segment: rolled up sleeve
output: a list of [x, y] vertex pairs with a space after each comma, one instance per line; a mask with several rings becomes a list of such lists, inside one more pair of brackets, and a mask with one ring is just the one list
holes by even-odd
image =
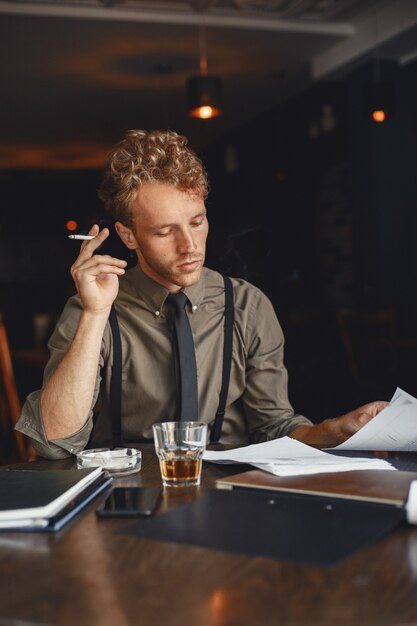
[[43, 422], [40, 410], [40, 390], [30, 393], [22, 409], [21, 415], [16, 425], [16, 429], [30, 438], [33, 447], [40, 456], [50, 459], [61, 459], [72, 455], [84, 449], [89, 439], [92, 428], [92, 420], [88, 419], [82, 428], [76, 433], [66, 438], [48, 441], [44, 431]]

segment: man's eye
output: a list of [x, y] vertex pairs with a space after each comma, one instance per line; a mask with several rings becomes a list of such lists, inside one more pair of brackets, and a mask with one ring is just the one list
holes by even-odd
[[170, 233], [170, 231], [166, 231], [164, 232], [158, 232], [155, 234], [159, 237], [167, 237]]
[[197, 227], [201, 225], [202, 225], [203, 221], [202, 219], [200, 220], [192, 223], [193, 228], [194, 227]]

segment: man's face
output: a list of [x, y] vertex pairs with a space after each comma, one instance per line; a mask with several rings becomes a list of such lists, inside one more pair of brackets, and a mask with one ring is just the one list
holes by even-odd
[[116, 224], [117, 231], [129, 248], [136, 250], [140, 266], [146, 275], [173, 292], [196, 283], [199, 279], [204, 261], [208, 225], [204, 200], [199, 196], [180, 191], [171, 185], [160, 183], [149, 183], [141, 187], [131, 207], [134, 229], [131, 230], [119, 223]]

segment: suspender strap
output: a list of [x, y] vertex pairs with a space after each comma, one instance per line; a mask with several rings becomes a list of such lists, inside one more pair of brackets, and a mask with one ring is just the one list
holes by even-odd
[[122, 406], [122, 351], [120, 331], [115, 309], [113, 304], [109, 317], [109, 321], [111, 328], [113, 340], [113, 368], [111, 380], [110, 395], [110, 405], [112, 424], [113, 444], [113, 448], [124, 446], [122, 434], [121, 414]]
[[[210, 442], [215, 443], [219, 441], [224, 417], [230, 378], [232, 358], [234, 315], [233, 287], [229, 277], [223, 276], [225, 291], [224, 347], [223, 352], [222, 384], [219, 399], [219, 404], [211, 431]], [[120, 331], [115, 309], [113, 305], [109, 317], [113, 340], [113, 361], [110, 394], [110, 406], [112, 423], [113, 447], [123, 447], [121, 415], [122, 411], [122, 351]]]
[[233, 337], [234, 315], [234, 308], [233, 289], [231, 281], [229, 277], [223, 275], [225, 290], [225, 308], [224, 331], [223, 363], [222, 376], [222, 383], [219, 400], [219, 403], [214, 422], [211, 430], [210, 443], [217, 443], [220, 438], [225, 411], [230, 378], [232, 358]]

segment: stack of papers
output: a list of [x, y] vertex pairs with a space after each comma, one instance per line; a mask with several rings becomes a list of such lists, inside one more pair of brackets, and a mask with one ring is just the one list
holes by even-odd
[[[311, 447], [288, 437], [284, 437], [279, 439], [222, 452], [205, 451], [203, 460], [219, 463], [246, 463], [278, 476], [292, 476], [330, 472], [338, 472], [354, 470], [375, 469], [395, 470], [389, 462], [375, 458], [356, 458], [337, 456]], [[417, 451], [417, 399], [398, 387], [388, 406], [381, 411], [362, 428], [345, 442], [328, 450], [385, 451]]]
[[381, 459], [355, 458], [336, 456], [311, 447], [288, 437], [226, 451], [205, 451], [203, 460], [219, 463], [246, 463], [278, 476], [291, 476], [329, 472], [338, 472], [354, 470], [377, 469], [394, 470], [395, 468], [389, 463]]

